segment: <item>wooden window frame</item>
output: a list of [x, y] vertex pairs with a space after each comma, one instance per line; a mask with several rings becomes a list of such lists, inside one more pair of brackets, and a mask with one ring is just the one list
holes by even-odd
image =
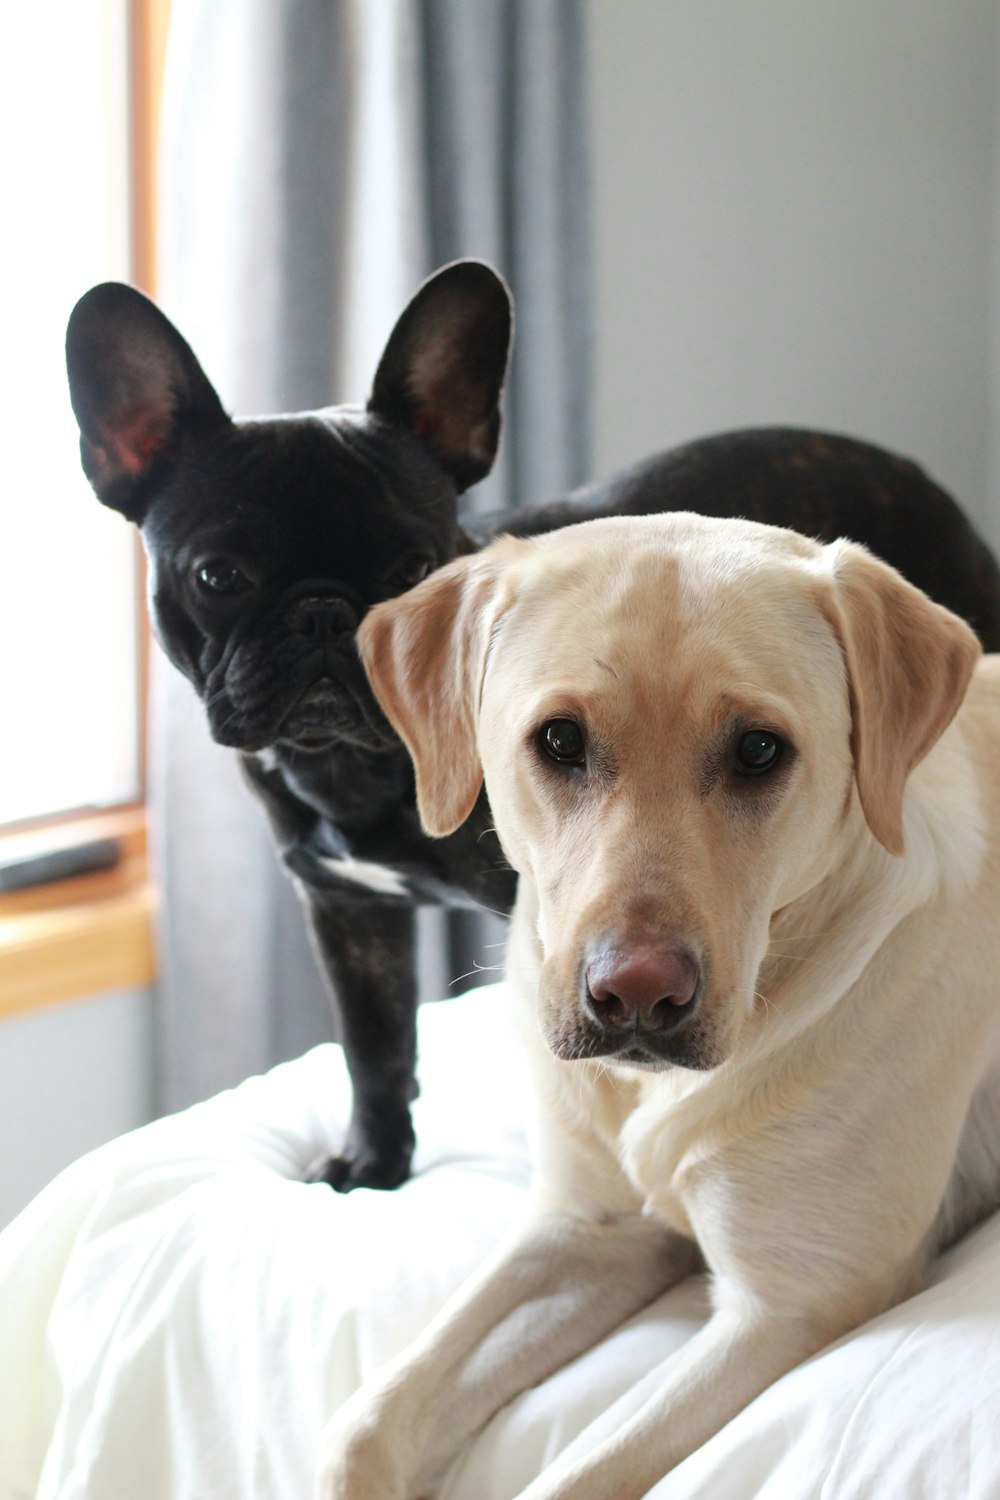
[[[150, 634], [144, 606], [139, 602], [139, 757], [141, 800], [97, 814], [91, 811], [50, 818], [0, 834], [0, 853], [5, 857], [40, 854], [110, 837], [119, 843], [122, 859], [110, 870], [0, 895], [0, 1019], [51, 1004], [80, 999], [124, 987], [145, 987], [156, 980], [153, 924], [157, 899], [149, 868], [145, 787]], [[156, 225], [158, 133], [170, 0], [127, 0], [128, 54], [130, 272], [133, 283], [151, 295], [156, 293]], [[136, 541], [140, 578], [144, 563]]]

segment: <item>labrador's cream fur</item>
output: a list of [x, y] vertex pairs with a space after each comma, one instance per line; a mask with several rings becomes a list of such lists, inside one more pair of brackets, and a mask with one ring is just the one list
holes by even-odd
[[[424, 826], [444, 834], [467, 816], [484, 775], [501, 841], [521, 880], [508, 961], [538, 1086], [537, 1179], [531, 1216], [412, 1347], [333, 1418], [325, 1436], [319, 1492], [326, 1500], [411, 1500], [431, 1494], [460, 1447], [503, 1403], [571, 1359], [698, 1265], [709, 1269], [714, 1314], [683, 1351], [650, 1373], [627, 1418], [602, 1419], [529, 1486], [521, 1500], [635, 1500], [783, 1372], [919, 1286], [928, 1258], [1000, 1201], [1000, 657], [981, 661], [972, 632], [861, 549], [845, 542], [826, 547], [753, 523], [668, 515], [595, 521], [532, 541], [502, 540], [371, 612], [360, 646], [378, 697], [413, 754]], [[589, 954], [610, 943], [614, 952], [679, 950], [697, 965], [701, 990], [687, 1020], [648, 1056], [630, 1042], [600, 1056], [583, 996]], [[741, 775], [732, 748], [748, 728], [776, 733], [786, 746], [774, 769], [759, 777]], [[587, 734], [586, 765], [557, 765], [544, 754], [541, 726], [568, 717]]]

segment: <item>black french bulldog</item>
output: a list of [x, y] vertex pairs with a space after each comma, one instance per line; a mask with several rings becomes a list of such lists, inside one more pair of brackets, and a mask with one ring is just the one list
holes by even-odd
[[213, 738], [238, 750], [250, 784], [264, 805], [282, 858], [302, 892], [317, 954], [339, 1002], [342, 1036], [354, 1087], [353, 1115], [346, 1147], [323, 1174], [337, 1189], [396, 1186], [408, 1175], [413, 1143], [409, 1105], [415, 1094], [414, 907], [424, 902], [473, 903], [508, 912], [516, 883], [499, 852], [484, 797], [462, 829], [442, 841], [424, 837], [417, 817], [410, 761], [369, 692], [355, 651], [354, 630], [371, 604], [408, 588], [455, 555], [473, 550], [499, 528], [525, 536], [596, 515], [687, 509], [790, 526], [827, 540], [843, 534], [862, 542], [972, 624], [988, 649], [1000, 649], [1000, 570], [955, 503], [912, 464], [866, 444], [839, 437], [788, 430], [749, 430], [694, 442], [547, 506], [497, 518], [473, 533], [458, 524], [458, 496], [488, 472], [496, 454], [512, 309], [505, 285], [487, 265], [467, 260], [444, 268], [422, 286], [401, 316], [383, 353], [368, 404], [252, 421], [231, 421], [185, 340], [149, 300], [123, 284], [98, 285], [81, 299], [68, 322], [67, 361], [85, 471], [99, 498], [141, 527], [149, 559], [151, 608], [159, 641], [203, 698]]

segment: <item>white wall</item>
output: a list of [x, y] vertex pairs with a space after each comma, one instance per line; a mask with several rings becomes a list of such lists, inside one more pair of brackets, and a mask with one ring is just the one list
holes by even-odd
[[1000, 452], [991, 374], [1000, 364], [993, 240], [1000, 227], [997, 191], [998, 17], [994, 0], [752, 0], [589, 0], [597, 222], [597, 421], [594, 471], [601, 473], [680, 440], [740, 424], [779, 423], [825, 427], [864, 436], [918, 458], [1000, 539]]
[[48, 1182], [73, 1160], [115, 1136], [146, 1122], [152, 1114], [151, 993], [142, 991], [126, 991], [32, 1011], [0, 1022], [0, 1229]]

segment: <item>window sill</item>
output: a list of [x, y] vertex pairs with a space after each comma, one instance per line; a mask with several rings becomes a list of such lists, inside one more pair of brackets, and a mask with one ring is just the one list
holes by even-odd
[[[153, 938], [155, 895], [148, 872], [144, 810], [134, 809], [81, 820], [58, 829], [60, 843], [111, 837], [121, 842], [123, 859], [111, 870], [0, 895], [0, 1018], [124, 987], [141, 987], [152, 983], [156, 975]], [[33, 849], [53, 845], [55, 830], [48, 829], [29, 835], [9, 835], [4, 844]]]

